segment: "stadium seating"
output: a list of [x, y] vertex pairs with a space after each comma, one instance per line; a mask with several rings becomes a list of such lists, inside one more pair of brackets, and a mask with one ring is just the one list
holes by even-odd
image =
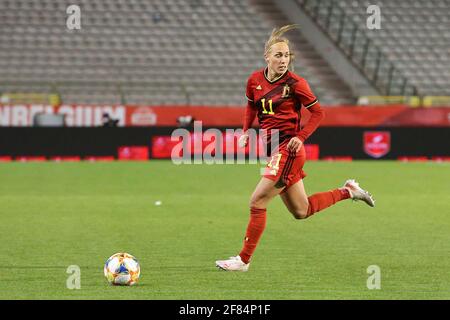
[[[357, 26], [374, 44], [383, 54], [386, 59], [393, 64], [397, 71], [416, 87], [419, 95], [450, 95], [450, 27], [450, 0], [431, 0], [427, 1], [413, 0], [402, 0], [394, 1], [380, 0], [375, 2], [366, 0], [311, 1], [297, 0], [300, 5], [304, 4], [308, 12], [318, 12], [318, 24], [327, 23], [329, 18], [330, 27], [329, 32], [331, 37], [335, 39], [338, 37], [341, 19], [339, 7], [345, 12], [346, 19], [352, 19]], [[370, 30], [365, 26], [368, 16], [367, 7], [374, 4], [378, 5], [381, 11], [381, 29]], [[341, 42], [350, 44], [353, 31], [350, 24], [344, 24]], [[367, 55], [366, 68], [375, 68], [377, 52], [374, 50]], [[364, 48], [364, 39], [356, 37], [355, 50], [354, 54], [362, 56]], [[391, 93], [399, 93], [402, 81], [393, 83], [394, 87]], [[335, 5], [339, 8], [334, 7], [330, 12], [330, 7]], [[386, 74], [386, 69], [381, 72]]]
[[[0, 68], [2, 72], [0, 83], [0, 92], [60, 93], [63, 103], [111, 104], [116, 103], [155, 105], [185, 104], [202, 105], [243, 105], [246, 80], [252, 70], [264, 66], [262, 55], [264, 44], [272, 28], [287, 23], [282, 19], [271, 21], [262, 16], [272, 9], [273, 1], [261, 1], [258, 6], [255, 1], [191, 0], [155, 0], [149, 1], [127, 0], [80, 0], [75, 2], [81, 7], [81, 30], [67, 30], [66, 25], [68, 2], [53, 0], [1, 0], [0, 5]], [[298, 53], [298, 59], [295, 64], [296, 70], [310, 81], [313, 89], [324, 104], [338, 104], [354, 102], [348, 90], [299, 33], [294, 35], [294, 48]]]
[[[271, 0], [252, 1], [196, 0], [154, 0], [150, 1], [118, 0], [77, 1], [81, 8], [81, 30], [70, 30], [66, 28], [68, 2], [52, 0], [2, 0], [0, 4], [0, 92], [60, 93], [63, 103], [119, 103], [157, 105], [183, 104], [206, 105], [244, 105], [243, 93], [246, 79], [251, 71], [264, 65], [262, 52], [265, 40], [273, 27], [288, 23]], [[307, 1], [307, 9], [317, 10], [319, 17], [328, 18], [330, 3], [337, 4], [382, 53], [396, 68], [390, 94], [400, 94], [405, 79], [415, 86], [421, 95], [450, 95], [450, 56], [449, 52], [450, 34], [450, 4], [448, 0], [421, 0], [377, 1], [382, 13], [381, 30], [367, 30], [366, 25], [368, 0]], [[297, 56], [295, 70], [309, 80], [313, 89], [324, 104], [344, 104], [356, 101], [349, 90], [299, 32], [292, 32], [289, 36]], [[330, 17], [330, 37], [338, 38], [339, 26], [338, 10], [332, 10]], [[356, 37], [354, 45], [354, 56], [362, 59], [365, 39]], [[375, 70], [377, 53], [373, 51], [366, 56], [365, 69]], [[341, 41], [350, 44], [353, 30], [344, 28]], [[386, 81], [387, 67], [383, 64], [381, 74], [377, 81]], [[300, 5], [306, 0], [297, 0]]]

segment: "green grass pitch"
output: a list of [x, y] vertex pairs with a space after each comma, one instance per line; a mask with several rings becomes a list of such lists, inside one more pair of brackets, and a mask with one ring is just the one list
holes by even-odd
[[[405, 163], [382, 161], [356, 161], [347, 163], [307, 162], [305, 185], [308, 195], [341, 186], [347, 178], [355, 178], [372, 193], [377, 201], [375, 208], [370, 208], [363, 203], [344, 201], [306, 220], [295, 220], [277, 197], [268, 207], [267, 227], [247, 273], [230, 273], [217, 270], [213, 261], [236, 255], [240, 250], [248, 219], [248, 200], [259, 178], [259, 165], [174, 165], [169, 161], [150, 161], [146, 162], [78, 163], [0, 163], [0, 239], [2, 246], [0, 257], [0, 299], [450, 299], [450, 167], [448, 163]], [[103, 263], [115, 252], [127, 252], [136, 256], [142, 265], [140, 283], [133, 287], [116, 287], [108, 285], [103, 275]], [[71, 290], [66, 287], [69, 265], [78, 265], [81, 270], [81, 290]], [[379, 265], [381, 273], [381, 289], [369, 290], [367, 286], [367, 268], [372, 265]]]

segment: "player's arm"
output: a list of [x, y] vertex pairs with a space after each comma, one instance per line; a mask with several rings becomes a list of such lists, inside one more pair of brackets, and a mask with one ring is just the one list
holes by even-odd
[[321, 121], [324, 117], [325, 113], [323, 109], [320, 105], [318, 101], [316, 103], [308, 108], [307, 109], [311, 114], [311, 116], [309, 120], [296, 136], [302, 141], [302, 144], [318, 127]]
[[296, 84], [295, 93], [304, 106], [311, 114], [311, 116], [309, 120], [301, 130], [297, 133], [296, 137], [292, 138], [287, 147], [289, 150], [296, 151], [300, 150], [301, 147], [304, 142], [317, 128], [325, 115], [324, 111], [321, 107], [317, 99], [311, 90], [308, 83], [304, 79], [300, 79]]
[[247, 106], [245, 112], [245, 117], [244, 119], [243, 130], [245, 134], [247, 131], [251, 126], [253, 122], [256, 117], [257, 113], [257, 109], [255, 105], [254, 106], [254, 102], [249, 100], [247, 103]]
[[253, 94], [251, 86], [251, 78], [250, 78], [247, 83], [246, 97], [248, 101], [247, 102], [247, 106], [245, 112], [244, 122], [243, 127], [243, 134], [240, 138], [239, 141], [239, 145], [240, 147], [244, 147], [247, 145], [248, 141], [248, 136], [247, 131], [251, 126], [253, 122], [257, 115], [257, 109], [254, 102], [253, 98]]
[[297, 83], [296, 82], [295, 93], [296, 95], [302, 103], [305, 108], [311, 113], [310, 119], [298, 133], [297, 136], [301, 141], [303, 143], [317, 128], [325, 115], [324, 111], [321, 107], [317, 99], [306, 80], [301, 77]]

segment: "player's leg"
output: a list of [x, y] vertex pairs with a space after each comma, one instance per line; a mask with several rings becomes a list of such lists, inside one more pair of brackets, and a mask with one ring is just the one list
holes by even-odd
[[249, 222], [247, 227], [242, 250], [239, 255], [244, 263], [248, 264], [253, 254], [265, 228], [266, 222], [266, 209], [269, 202], [281, 192], [282, 188], [276, 188], [276, 182], [267, 178], [262, 177], [251, 197], [249, 205], [250, 207], [250, 213]]
[[280, 196], [286, 207], [293, 216], [297, 219], [301, 219], [306, 218], [309, 205], [308, 198], [304, 187], [303, 180], [301, 180], [296, 183], [285, 190], [280, 195]]
[[300, 180], [294, 184], [280, 194], [281, 198], [288, 209], [296, 219], [304, 219], [309, 217], [317, 212], [321, 211], [333, 205], [339, 201], [347, 199], [361, 200], [367, 203], [368, 205], [373, 207], [375, 202], [370, 194], [361, 188], [357, 182], [353, 180], [347, 180], [343, 187], [328, 191], [314, 194], [308, 197], [304, 188], [303, 180]]
[[252, 195], [250, 201], [250, 217], [247, 228], [242, 249], [237, 257], [230, 257], [230, 259], [216, 261], [216, 266], [224, 270], [231, 271], [247, 271], [248, 269], [250, 260], [264, 231], [266, 224], [266, 206], [282, 189], [275, 187], [276, 181], [263, 177], [259, 182]]
[[281, 198], [288, 209], [296, 219], [305, 219], [313, 214], [330, 206], [339, 201], [350, 197], [349, 192], [344, 188], [332, 190], [327, 192], [319, 193], [308, 197], [304, 188], [303, 179], [307, 174], [302, 170], [306, 159], [306, 152], [303, 146], [300, 151], [296, 154], [287, 170], [284, 172], [283, 176], [286, 187], [281, 193]]
[[250, 203], [249, 204], [250, 208], [265, 209], [268, 203], [277, 195], [284, 189], [282, 188], [278, 188], [274, 186], [278, 183], [276, 181], [269, 179], [263, 176], [255, 188], [255, 189], [250, 199]]
[[346, 188], [340, 188], [324, 192], [314, 194], [308, 197], [304, 187], [303, 180], [299, 180], [282, 193], [280, 196], [288, 209], [296, 219], [304, 219], [309, 217], [315, 213], [325, 209], [339, 201], [350, 198], [350, 194]]

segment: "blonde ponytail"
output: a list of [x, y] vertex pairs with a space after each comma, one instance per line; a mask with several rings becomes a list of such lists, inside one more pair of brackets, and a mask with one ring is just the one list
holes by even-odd
[[289, 24], [291, 25], [286, 25], [279, 28], [275, 28], [273, 29], [270, 37], [266, 43], [265, 42], [264, 55], [267, 55], [270, 50], [271, 46], [279, 42], [284, 42], [289, 45], [289, 40], [286, 38], [282, 37], [284, 33], [293, 29], [299, 28], [299, 24]]

